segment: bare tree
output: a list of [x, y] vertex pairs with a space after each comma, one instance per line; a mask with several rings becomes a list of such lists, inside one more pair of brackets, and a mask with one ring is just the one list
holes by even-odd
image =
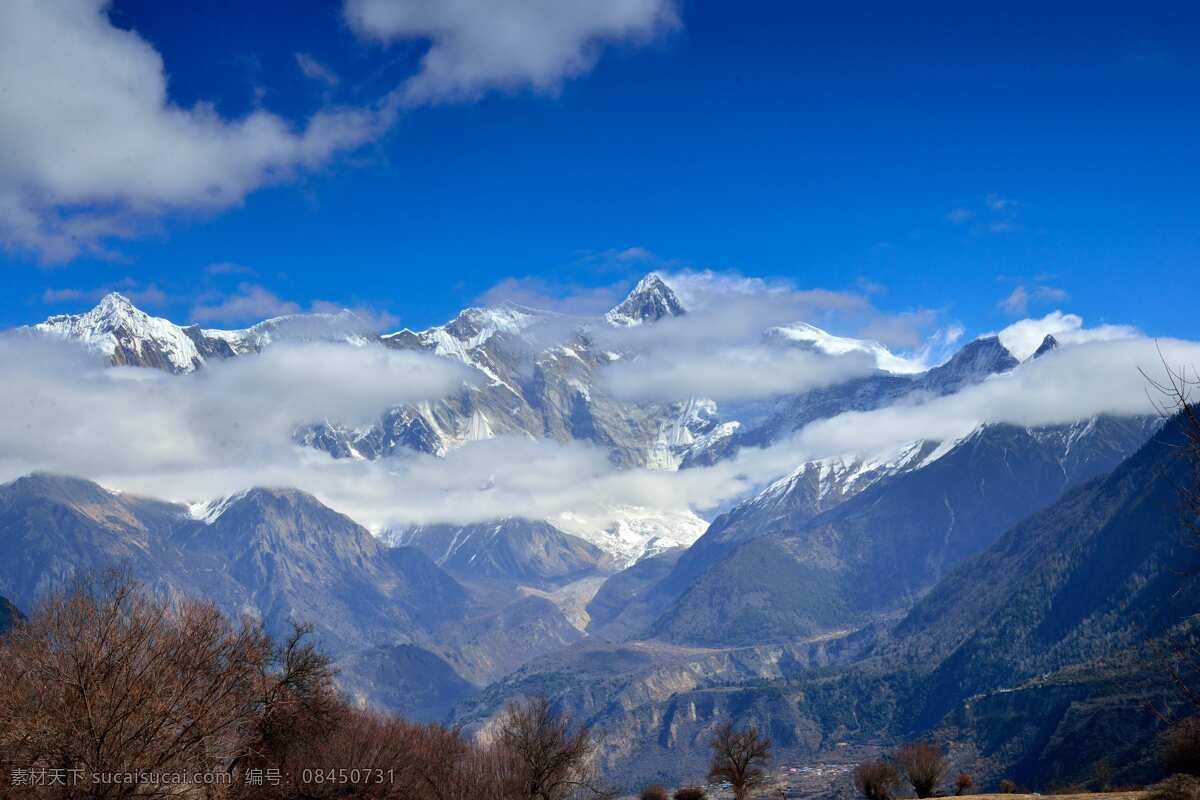
[[176, 606], [152, 599], [126, 576], [81, 579], [73, 591], [50, 596], [28, 620], [15, 626], [0, 647], [0, 669], [6, 678], [0, 688], [0, 754], [6, 781], [19, 769], [48, 771], [66, 785], [56, 792], [59, 797], [119, 798], [165, 796], [178, 788], [152, 785], [147, 781], [100, 783], [93, 781], [93, 774], [148, 775], [225, 770], [254, 717], [254, 686], [270, 650], [269, 641], [255, 624], [231, 625], [213, 605], [187, 601]]
[[566, 716], [555, 714], [547, 697], [539, 697], [520, 703], [509, 704], [499, 724], [499, 732], [494, 746], [498, 748], [502, 765], [505, 800], [564, 800], [576, 796], [607, 798], [611, 794], [598, 788], [594, 761], [597, 742], [586, 726], [573, 730], [570, 720]]
[[968, 795], [974, 786], [974, 779], [970, 774], [963, 772], [958, 775], [955, 782], [956, 796]]
[[734, 731], [732, 722], [726, 722], [718, 726], [710, 743], [714, 753], [708, 775], [709, 780], [728, 782], [732, 786], [736, 800], [745, 800], [751, 790], [762, 785], [766, 779], [766, 768], [770, 762], [772, 743], [770, 739], [759, 735], [754, 726], [740, 731]]
[[1172, 367], [1160, 352], [1163, 365], [1163, 377], [1159, 379], [1153, 378], [1144, 371], [1142, 373], [1150, 385], [1159, 395], [1161, 399], [1152, 401], [1163, 418], [1176, 418], [1181, 424], [1184, 439], [1179, 446], [1179, 454], [1188, 466], [1186, 481], [1178, 487], [1181, 503], [1181, 520], [1197, 546], [1200, 547], [1200, 413], [1192, 399], [1192, 394], [1200, 388], [1200, 375], [1183, 367]]
[[910, 743], [902, 746], [896, 751], [895, 762], [904, 773], [919, 798], [931, 797], [942, 779], [946, 770], [946, 762], [944, 756], [938, 749], [927, 743]]
[[895, 767], [888, 762], [879, 759], [865, 761], [859, 764], [852, 775], [856, 789], [868, 800], [891, 800], [894, 792], [899, 785], [900, 779]]

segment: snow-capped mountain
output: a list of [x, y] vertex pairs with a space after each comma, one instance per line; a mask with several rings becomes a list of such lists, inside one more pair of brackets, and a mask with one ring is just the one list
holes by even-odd
[[[196, 370], [213, 361], [256, 353], [277, 342], [321, 340], [421, 351], [460, 362], [478, 374], [452, 395], [436, 402], [401, 405], [385, 410], [374, 424], [348, 429], [319, 421], [295, 431], [297, 441], [343, 458], [376, 459], [416, 451], [440, 456], [472, 442], [507, 435], [586, 443], [606, 449], [615, 466], [673, 470], [713, 463], [736, 453], [740, 447], [767, 445], [810, 421], [845, 411], [879, 407], [915, 391], [946, 393], [1016, 364], [995, 339], [972, 342], [945, 365], [916, 374], [914, 365], [875, 342], [836, 336], [802, 322], [774, 328], [763, 335], [833, 354], [862, 351], [875, 357], [878, 372], [863, 379], [770, 402], [748, 416], [733, 415], [708, 398], [682, 397], [676, 402], [628, 402], [609, 395], [600, 373], [623, 354], [612, 351], [612, 329], [652, 325], [688, 312], [662, 275], [651, 273], [642, 278], [624, 300], [601, 318], [577, 318], [512, 304], [465, 309], [447, 323], [418, 331], [406, 329], [380, 336], [369, 333], [365, 322], [350, 312], [281, 316], [241, 330], [203, 329], [196, 325], [181, 326], [141, 311], [120, 294], [107, 295], [96, 308], [84, 314], [52, 317], [29, 331], [79, 341], [105, 354], [115, 364], [152, 367], [178, 373]], [[599, 524], [583, 517], [549, 521], [595, 545], [623, 564], [660, 550], [689, 545], [708, 525], [689, 510], [613, 509]], [[854, 472], [864, 466], [843, 464], [838, 470]]]
[[685, 311], [675, 294], [659, 274], [652, 272], [641, 279], [627, 298], [619, 305], [607, 312], [604, 319], [610, 324], [625, 327], [633, 326], [656, 321], [664, 318], [682, 316]]
[[878, 342], [834, 335], [808, 323], [798, 322], [787, 325], [774, 327], [767, 331], [768, 336], [775, 336], [788, 341], [805, 343], [824, 353], [832, 355], [841, 355], [853, 352], [865, 353], [873, 357], [877, 368], [883, 371], [896, 374], [913, 374], [924, 372], [927, 368], [922, 362], [898, 356]]
[[635, 506], [605, 507], [603, 515], [605, 522], [599, 523], [584, 515], [568, 512], [560, 515], [553, 521], [558, 528], [586, 540], [612, 556], [620, 567], [626, 567], [641, 560], [675, 548], [688, 547], [703, 535], [709, 523], [688, 509], [674, 511]]
[[165, 319], [151, 316], [136, 308], [125, 296], [114, 292], [105, 296], [96, 307], [83, 314], [54, 316], [31, 327], [34, 333], [80, 342], [108, 357], [114, 364], [153, 367], [173, 372], [188, 372], [204, 364], [198, 327], [183, 328]]
[[334, 341], [357, 345], [367, 344], [374, 338], [364, 320], [347, 310], [331, 314], [295, 314], [270, 319], [241, 330], [202, 329], [199, 325], [180, 326], [166, 319], [147, 314], [120, 293], [112, 292], [103, 297], [96, 307], [82, 314], [53, 316], [24, 330], [28, 333], [79, 342], [105, 356], [115, 365], [156, 368], [175, 373], [192, 372], [210, 361], [258, 352], [275, 342]]

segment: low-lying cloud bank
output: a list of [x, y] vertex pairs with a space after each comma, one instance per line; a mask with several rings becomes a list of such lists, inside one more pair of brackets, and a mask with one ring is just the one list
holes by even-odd
[[736, 458], [710, 467], [673, 472], [614, 470], [603, 448], [511, 437], [473, 443], [440, 458], [420, 454], [371, 462], [332, 459], [326, 453], [294, 445], [290, 435], [295, 426], [325, 418], [349, 425], [368, 424], [388, 405], [434, 400], [457, 390], [468, 373], [451, 362], [422, 354], [320, 344], [274, 348], [261, 355], [216, 364], [196, 375], [174, 376], [147, 370], [108, 368], [70, 345], [10, 337], [0, 340], [0, 368], [7, 381], [0, 399], [0, 481], [39, 469], [84, 476], [113, 488], [180, 501], [206, 500], [256, 485], [295, 486], [375, 528], [411, 523], [476, 521], [511, 515], [552, 518], [566, 511], [602, 522], [606, 506], [637, 505], [662, 509], [710, 509], [778, 477], [806, 460], [857, 451], [876, 452], [913, 439], [956, 439], [983, 422], [1035, 426], [1065, 423], [1101, 414], [1137, 415], [1154, 413], [1140, 369], [1161, 374], [1163, 358], [1171, 365], [1200, 365], [1200, 343], [1139, 337], [1070, 345], [953, 395], [862, 413], [849, 413], [815, 423], [772, 447], [744, 450]]
[[998, 335], [1001, 342], [1017, 359], [1024, 360], [1034, 353], [1048, 335], [1052, 336], [1061, 344], [1078, 344], [1095, 341], [1109, 341], [1133, 338], [1140, 335], [1136, 328], [1130, 326], [1107, 324], [1085, 329], [1081, 317], [1055, 310], [1038, 319], [1023, 319], [1003, 329]]

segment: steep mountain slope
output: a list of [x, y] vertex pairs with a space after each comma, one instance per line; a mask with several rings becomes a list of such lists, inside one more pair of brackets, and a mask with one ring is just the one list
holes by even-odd
[[[713, 525], [717, 544], [706, 545], [707, 533], [654, 593], [678, 598], [648, 631], [654, 636], [681, 643], [726, 644], [795, 638], [834, 628], [857, 625], [868, 619], [907, 608], [955, 565], [986, 548], [999, 534], [1026, 515], [1056, 500], [1065, 489], [1112, 467], [1142, 444], [1153, 429], [1152, 421], [1103, 418], [1061, 430], [1029, 430], [1001, 425], [985, 426], [939, 455], [929, 444], [914, 446], [909, 462], [920, 466], [884, 478], [829, 510], [816, 514], [811, 504], [800, 503], [781, 514], [779, 491], [768, 492]], [[808, 498], [808, 485], [793, 483], [785, 494]], [[708, 565], [687, 562], [716, 555]]]
[[[642, 600], [645, 594], [668, 575], [684, 552], [685, 548], [673, 548], [664, 552], [644, 558], [607, 579], [586, 606], [590, 618], [588, 632], [606, 638], [625, 639], [642, 629], [653, 620], [635, 616], [636, 610], [646, 607]], [[614, 625], [620, 619], [620, 625]]]
[[947, 576], [896, 628], [894, 647], [944, 657], [927, 682], [928, 702], [919, 719], [930, 722], [941, 716], [950, 704], [976, 691], [1009, 684], [1055, 669], [1100, 658], [1158, 636], [1200, 610], [1200, 584], [1186, 577], [1197, 561], [1185, 537], [1179, 515], [1178, 488], [1189, 477], [1179, 453], [1182, 436], [1180, 420], [1173, 420], [1139, 451], [1108, 476], [1088, 484], [1012, 529], [981, 555]]
[[[781, 760], [821, 761], [854, 747], [890, 744], [911, 737], [954, 743], [955, 767], [972, 772], [984, 787], [1010, 776], [1036, 788], [1083, 779], [1098, 758], [1119, 754], [1128, 780], [1152, 779], [1154, 767], [1141, 757], [1160, 726], [1146, 704], [1169, 707], [1171, 683], [1136, 649], [1200, 613], [1200, 585], [1173, 568], [1194, 563], [1194, 554], [1182, 539], [1176, 490], [1185, 473], [1177, 457], [1178, 426], [1173, 422], [1109, 474], [1087, 482], [1018, 524], [947, 575], [903, 619], [848, 635], [831, 634], [776, 646], [687, 648], [652, 641], [579, 647], [532, 662], [465, 705], [459, 718], [474, 725], [495, 711], [506, 697], [538, 691], [610, 734], [605, 766], [620, 776], [639, 770], [682, 777], [704, 768], [707, 738], [720, 720], [771, 731]], [[768, 579], [778, 564], [765, 558], [753, 566]], [[772, 653], [766, 663], [750, 655]], [[749, 543], [771, 543], [770, 536]]]
[[391, 542], [417, 548], [453, 575], [502, 579], [544, 588], [559, 585], [591, 575], [599, 575], [611, 571], [612, 563], [602, 550], [584, 540], [561, 531], [546, 523], [519, 519], [510, 519], [495, 523], [482, 523], [464, 526], [439, 525], [415, 527], [395, 534]]
[[463, 589], [419, 553], [411, 552], [402, 568], [374, 537], [352, 520], [325, 507], [309, 495], [292, 490], [255, 489], [231, 499], [203, 524], [181, 524], [172, 531], [170, 540], [186, 558], [204, 596], [220, 597], [227, 606], [256, 608], [270, 631], [284, 630], [291, 621], [309, 620], [318, 623], [337, 649], [383, 641], [424, 640], [421, 632], [462, 615], [468, 599]]
[[131, 572], [152, 584], [160, 574], [179, 564], [179, 554], [169, 543], [167, 534], [182, 514], [180, 507], [113, 494], [88, 481], [37, 473], [0, 487], [0, 592], [19, 607], [32, 610], [38, 598], [47, 591], [63, 588], [77, 571], [102, 570], [116, 564], [127, 566]]
[[[0, 487], [0, 594], [31, 610], [44, 593], [66, 587], [77, 572], [124, 568], [153, 591], [169, 597], [209, 598], [233, 619], [247, 614], [260, 620], [274, 637], [286, 636], [294, 623], [312, 623], [320, 642], [331, 654], [370, 671], [361, 677], [347, 673], [347, 683], [367, 692], [372, 678], [390, 669], [398, 680], [413, 663], [447, 662], [454, 674], [432, 688], [412, 674], [405, 678], [417, 693], [403, 708], [424, 718], [461, 696], [462, 682], [484, 684], [537, 656], [579, 639], [581, 634], [552, 601], [538, 597], [476, 597], [414, 547], [386, 547], [357, 524], [304, 493], [291, 490], [254, 489], [221, 501], [189, 507], [112, 493], [90, 481], [37, 474]], [[356, 659], [357, 654], [409, 644], [418, 650], [387, 651]], [[395, 687], [379, 696], [397, 697]]]

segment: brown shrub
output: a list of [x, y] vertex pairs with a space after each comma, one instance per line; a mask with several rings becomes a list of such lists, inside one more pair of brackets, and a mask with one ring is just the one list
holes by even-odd
[[707, 794], [703, 788], [696, 786], [687, 786], [676, 790], [673, 796], [673, 800], [706, 800]]
[[856, 789], [868, 800], [890, 800], [900, 781], [899, 775], [894, 765], [882, 760], [867, 760], [858, 765], [853, 774], [853, 779]]
[[897, 751], [895, 757], [896, 764], [905, 775], [919, 798], [931, 797], [942, 779], [946, 770], [946, 762], [942, 752], [928, 743], [912, 743], [901, 746]]
[[642, 789], [639, 795], [639, 800], [670, 800], [670, 795], [667, 789], [663, 785], [654, 784], [646, 787]]
[[970, 793], [970, 790], [974, 788], [974, 779], [970, 774], [963, 772], [958, 775], [955, 781], [956, 795], [961, 796]]
[[[299, 626], [283, 644], [276, 647], [256, 623], [231, 624], [211, 603], [157, 599], [125, 576], [81, 580], [72, 591], [48, 597], [34, 614], [0, 642], [0, 797], [120, 798], [181, 796], [218, 800], [335, 800], [556, 800], [607, 796], [594, 786], [594, 736], [552, 712], [545, 698], [509, 705], [490, 744], [472, 742], [455, 729], [416, 723], [351, 707], [335, 690], [330, 661], [309, 643], [308, 628]], [[222, 774], [225, 783], [180, 794], [177, 787], [142, 783], [91, 783], [90, 773]], [[40, 787], [13, 786], [15, 770], [63, 771], [86, 782], [49, 795]]]
[[1009, 779], [1002, 779], [999, 785], [1001, 794], [1014, 794], [1018, 792], [1018, 787], [1016, 783]]
[[273, 680], [271, 643], [256, 624], [231, 625], [212, 604], [185, 601], [176, 606], [151, 598], [129, 577], [114, 575], [80, 580], [72, 591], [49, 596], [26, 622], [16, 625], [0, 647], [0, 748], [5, 783], [16, 769], [69, 769], [79, 791], [96, 798], [127, 797], [139, 790], [136, 785], [92, 784], [91, 773], [135, 773], [232, 772], [248, 753], [267, 718], [278, 710], [268, 689]]

